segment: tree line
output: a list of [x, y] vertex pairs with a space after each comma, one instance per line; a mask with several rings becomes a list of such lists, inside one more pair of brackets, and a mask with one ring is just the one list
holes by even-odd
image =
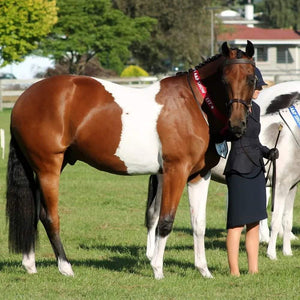
[[[205, 57], [210, 55], [211, 22], [209, 9], [214, 8], [215, 12], [228, 8], [235, 8], [246, 4], [249, 0], [163, 0], [36, 0], [6, 0], [0, 2], [0, 65], [3, 66], [12, 62], [21, 61], [29, 54], [33, 52], [53, 58], [58, 66], [52, 73], [86, 74], [96, 76], [98, 72], [113, 72], [119, 75], [126, 64], [132, 64], [139, 65], [152, 74], [163, 73], [176, 68], [187, 69], [196, 65], [201, 61], [201, 57]], [[254, 0], [255, 10], [262, 12], [261, 19], [266, 26], [277, 28], [292, 28], [298, 31], [300, 1], [296, 0]], [[218, 30], [223, 30], [222, 26], [214, 26], [216, 36]]]

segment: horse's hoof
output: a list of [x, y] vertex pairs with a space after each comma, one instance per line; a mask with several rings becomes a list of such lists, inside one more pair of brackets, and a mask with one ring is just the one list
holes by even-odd
[[292, 251], [283, 251], [283, 255], [286, 256], [293, 256], [293, 255]]
[[270, 239], [269, 236], [261, 235], [259, 239], [260, 243], [267, 243], [268, 244]]
[[275, 253], [275, 255], [273, 254], [268, 254], [266, 255], [270, 258], [269, 259], [273, 260], [277, 260], [277, 257]]
[[205, 278], [214, 278], [211, 273], [208, 269], [209, 268], [201, 268], [197, 267], [197, 268], [202, 276]]
[[290, 232], [290, 240], [298, 240], [298, 237], [297, 236], [292, 233], [294, 232]]
[[73, 271], [70, 263], [66, 261], [60, 260], [58, 260], [58, 265], [59, 271], [62, 275], [69, 276], [73, 277], [74, 276], [74, 272]]
[[162, 272], [160, 273], [156, 273], [158, 274], [154, 273], [154, 276], [156, 280], [160, 280], [164, 278], [164, 276]]
[[23, 263], [23, 265], [26, 270], [28, 274], [36, 274], [37, 272], [37, 270], [35, 266], [25, 266]]
[[154, 276], [156, 280], [160, 280], [164, 278], [163, 271], [162, 267], [156, 267], [151, 264], [154, 274]]

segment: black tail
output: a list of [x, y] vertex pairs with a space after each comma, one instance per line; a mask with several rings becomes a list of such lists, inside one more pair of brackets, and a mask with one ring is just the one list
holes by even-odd
[[12, 137], [10, 143], [10, 148], [7, 171], [6, 214], [9, 224], [9, 250], [18, 253], [29, 253], [30, 249], [34, 249], [37, 236], [37, 212], [35, 198], [35, 192], [36, 188], [33, 171], [26, 160], [13, 136]]
[[148, 194], [146, 210], [145, 217], [145, 224], [148, 229], [149, 229], [150, 226], [149, 221], [150, 223], [149, 216], [149, 211], [150, 207], [154, 200], [157, 193], [158, 185], [158, 180], [156, 175], [152, 175], [149, 177], [148, 190]]

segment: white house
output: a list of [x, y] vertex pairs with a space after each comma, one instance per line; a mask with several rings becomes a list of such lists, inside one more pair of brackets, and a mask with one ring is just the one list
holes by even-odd
[[[217, 42], [220, 46], [225, 40], [233, 47], [245, 48], [248, 39], [255, 45], [255, 58], [257, 65], [261, 70], [266, 80], [276, 82], [291, 80], [300, 80], [300, 35], [292, 29], [281, 29], [261, 28], [259, 27], [259, 22], [254, 20], [254, 14], [249, 7], [253, 6], [248, 3], [245, 7], [245, 11], [244, 16], [237, 12], [234, 15], [231, 11], [231, 17], [228, 11], [222, 14], [217, 15], [225, 26], [226, 32], [217, 36]], [[247, 9], [251, 11], [247, 13]]]

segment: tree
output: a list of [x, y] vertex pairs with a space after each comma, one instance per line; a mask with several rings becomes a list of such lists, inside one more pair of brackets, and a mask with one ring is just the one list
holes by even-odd
[[49, 33], [52, 27], [57, 20], [56, 0], [24, 0], [20, 1], [16, 0], [6, 0], [0, 2], [0, 65], [3, 66], [15, 61], [22, 61], [26, 55], [38, 47], [38, 42]]
[[131, 17], [149, 16], [155, 18], [158, 22], [156, 27], [151, 36], [151, 40], [147, 43], [141, 42], [136, 42], [131, 48], [137, 63], [145, 69], [154, 73], [166, 72], [175, 67], [180, 65], [185, 69], [196, 65], [201, 61], [201, 57], [210, 55], [210, 12], [207, 8], [214, 5], [217, 1], [211, 0], [163, 0], [151, 0], [147, 1], [141, 0], [112, 0], [114, 7], [118, 8]]
[[263, 16], [264, 16], [263, 20], [270, 25], [275, 28], [292, 28], [295, 30], [299, 30], [300, 26], [300, 21], [299, 17], [300, 9], [300, 0], [264, 0], [262, 5], [259, 7], [263, 9]]
[[69, 73], [78, 74], [84, 74], [85, 67], [91, 59], [97, 56], [102, 66], [102, 67], [115, 70], [120, 73], [131, 54], [129, 47], [133, 42], [144, 41], [150, 37], [150, 32], [155, 20], [147, 17], [143, 17], [132, 19], [128, 17], [119, 10], [113, 9], [110, 0], [57, 0], [57, 4], [59, 8], [58, 15], [58, 21], [49, 35], [43, 42], [41, 46], [45, 55], [49, 54], [54, 58], [56, 62], [68, 64]]

